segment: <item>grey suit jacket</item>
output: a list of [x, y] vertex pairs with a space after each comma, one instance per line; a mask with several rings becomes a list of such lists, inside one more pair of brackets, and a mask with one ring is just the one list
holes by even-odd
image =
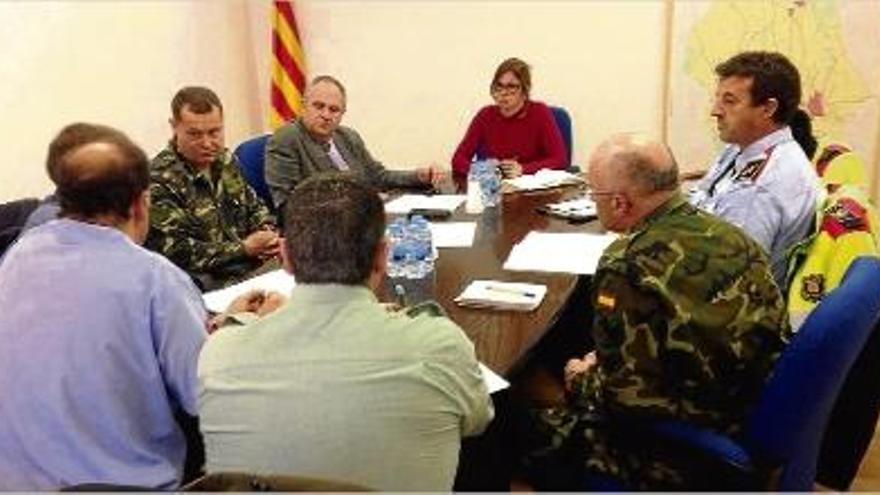
[[[270, 190], [274, 204], [279, 207], [298, 183], [316, 173], [338, 171], [322, 145], [309, 136], [301, 120], [298, 119], [279, 128], [267, 142], [265, 161], [265, 178]], [[363, 176], [379, 189], [425, 187], [414, 171], [387, 171], [382, 164], [371, 156], [357, 132], [350, 128], [341, 126], [332, 136], [332, 140], [351, 171]]]

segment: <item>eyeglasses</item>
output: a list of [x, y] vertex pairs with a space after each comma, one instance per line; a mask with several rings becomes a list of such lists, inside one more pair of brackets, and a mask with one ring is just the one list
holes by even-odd
[[617, 191], [610, 191], [594, 190], [590, 189], [589, 191], [588, 189], [587, 195], [591, 198], [589, 199], [595, 200], [597, 196], [607, 196], [614, 195], [618, 193]]
[[519, 83], [503, 83], [497, 82], [492, 85], [492, 91], [497, 93], [508, 92], [514, 92], [519, 91], [523, 86]]

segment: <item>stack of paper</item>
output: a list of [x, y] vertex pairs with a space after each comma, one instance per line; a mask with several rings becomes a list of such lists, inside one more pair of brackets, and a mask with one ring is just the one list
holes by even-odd
[[562, 272], [580, 274], [594, 274], [603, 251], [618, 237], [614, 234], [557, 233], [533, 232], [528, 234], [522, 241], [513, 247], [503, 268], [507, 270], [524, 271]]
[[471, 247], [473, 242], [476, 226], [476, 222], [447, 222], [439, 223], [431, 222], [429, 225], [432, 235], [432, 239], [433, 243], [436, 248], [461, 247]]
[[546, 169], [542, 169], [532, 175], [523, 175], [514, 179], [507, 179], [503, 182], [520, 191], [535, 190], [550, 188], [564, 185], [582, 183], [583, 179], [576, 175], [560, 170]]
[[386, 203], [385, 208], [386, 213], [391, 214], [399, 214], [404, 215], [415, 209], [445, 210], [451, 213], [465, 200], [465, 195], [425, 195], [405, 194]]
[[266, 273], [222, 289], [203, 294], [203, 299], [208, 310], [217, 313], [221, 313], [225, 311], [230, 303], [237, 297], [244, 294], [250, 290], [276, 291], [288, 297], [295, 285], [294, 277], [281, 269]]
[[547, 289], [544, 285], [521, 283], [502, 282], [489, 280], [475, 280], [453, 301], [462, 306], [522, 311], [531, 311], [538, 307], [546, 294]]

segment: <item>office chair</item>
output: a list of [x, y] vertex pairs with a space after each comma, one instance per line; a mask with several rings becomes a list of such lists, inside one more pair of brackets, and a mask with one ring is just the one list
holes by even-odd
[[254, 137], [243, 142], [235, 149], [234, 154], [237, 158], [240, 165], [240, 169], [242, 174], [246, 180], [271, 211], [275, 212], [275, 208], [265, 180], [264, 172], [265, 164], [265, 149], [267, 141], [271, 135], [267, 134]]
[[567, 158], [565, 167], [572, 168], [572, 153], [573, 139], [572, 124], [570, 116], [567, 110], [562, 107], [554, 106], [550, 106], [550, 108], [565, 145]]
[[5, 252], [18, 237], [29, 215], [36, 209], [39, 204], [39, 200], [35, 198], [26, 198], [0, 204], [0, 257]]
[[[880, 316], [880, 258], [862, 257], [853, 262], [840, 285], [824, 297], [783, 351], [755, 409], [750, 413], [743, 435], [736, 439], [705, 430], [693, 424], [672, 420], [644, 422], [633, 437], [641, 437], [643, 443], [650, 443], [649, 438], [674, 446], [701, 466], [688, 476], [688, 488], [707, 490], [731, 489], [738, 490], [758, 490], [762, 489], [812, 491], [821, 443], [833, 407], [853, 364], [864, 348]], [[585, 484], [593, 482], [587, 477]]]

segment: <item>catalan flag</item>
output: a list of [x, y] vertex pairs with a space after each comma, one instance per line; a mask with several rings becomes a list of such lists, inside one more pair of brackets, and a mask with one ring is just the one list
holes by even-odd
[[293, 8], [293, 1], [274, 1], [272, 13], [272, 40], [270, 125], [273, 130], [302, 113], [302, 96], [305, 86], [305, 62]]

